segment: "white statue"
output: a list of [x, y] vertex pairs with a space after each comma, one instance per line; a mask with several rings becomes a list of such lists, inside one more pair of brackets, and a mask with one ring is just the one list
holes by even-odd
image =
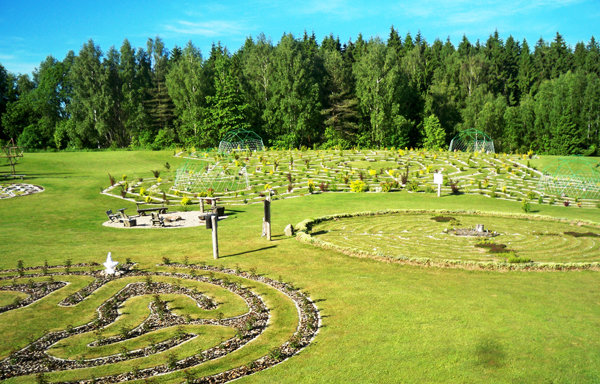
[[106, 261], [103, 264], [106, 268], [104, 272], [107, 275], [114, 275], [116, 272], [114, 268], [115, 268], [118, 263], [118, 262], [112, 260], [111, 256], [111, 252], [108, 252]]

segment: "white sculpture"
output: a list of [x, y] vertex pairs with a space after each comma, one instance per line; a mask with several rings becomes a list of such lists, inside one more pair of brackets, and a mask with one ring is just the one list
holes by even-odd
[[111, 256], [111, 252], [108, 252], [106, 261], [103, 264], [106, 268], [104, 272], [107, 275], [114, 275], [116, 272], [114, 268], [115, 268], [118, 263], [118, 262], [112, 260]]

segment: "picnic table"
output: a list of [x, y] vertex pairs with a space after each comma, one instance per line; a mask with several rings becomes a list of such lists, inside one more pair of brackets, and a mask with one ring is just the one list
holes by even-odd
[[164, 214], [168, 211], [168, 207], [163, 207], [165, 206], [160, 207], [142, 208], [144, 205], [137, 203], [137, 211], [138, 215], [143, 216], [144, 216], [149, 213], [153, 213]]

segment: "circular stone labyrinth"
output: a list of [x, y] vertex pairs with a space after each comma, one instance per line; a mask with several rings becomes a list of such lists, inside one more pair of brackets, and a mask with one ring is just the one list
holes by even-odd
[[44, 188], [36, 185], [23, 183], [14, 183], [6, 184], [2, 183], [4, 184], [0, 184], [0, 199], [4, 199], [16, 197], [20, 196], [24, 196], [36, 193], [43, 192]]
[[[597, 268], [600, 260], [600, 226], [590, 223], [574, 222], [531, 216], [512, 216], [495, 214], [448, 212], [404, 211], [375, 214], [343, 215], [315, 220], [310, 229], [310, 237], [308, 241], [348, 253], [367, 255], [424, 263], [462, 262], [480, 264], [488, 262], [504, 263], [510, 254], [529, 259], [537, 264], [544, 263], [580, 263]], [[456, 236], [455, 229], [474, 228], [478, 224], [483, 224], [486, 230], [497, 232], [497, 236], [484, 238], [472, 236]], [[481, 246], [484, 241], [487, 245]]]
[[309, 297], [289, 284], [246, 272], [203, 266], [170, 265], [157, 267], [153, 272], [136, 272], [131, 264], [124, 266], [127, 271], [119, 277], [107, 278], [95, 266], [75, 265], [70, 267], [33, 268], [0, 271], [0, 326], [3, 336], [0, 346], [0, 379], [14, 378], [19, 382], [39, 380], [80, 383], [111, 383], [162, 376], [159, 381], [170, 380], [203, 383], [222, 383], [266, 369], [296, 354], [312, 341], [320, 325], [320, 318], [316, 307]]

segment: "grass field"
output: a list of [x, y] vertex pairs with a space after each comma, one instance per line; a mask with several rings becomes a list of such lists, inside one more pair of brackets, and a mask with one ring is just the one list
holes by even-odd
[[[505, 261], [509, 255], [515, 254], [535, 262], [560, 263], [587, 263], [600, 261], [600, 227], [579, 221], [561, 221], [538, 217], [536, 220], [521, 216], [507, 216], [499, 214], [472, 214], [457, 212], [447, 212], [443, 214], [434, 211], [424, 212], [408, 211], [404, 212], [342, 218], [323, 221], [312, 227], [313, 236], [337, 246], [375, 255], [406, 258], [429, 258], [434, 260], [477, 261]], [[455, 231], [472, 230], [481, 223], [489, 233], [489, 237], [463, 236], [457, 235]]]
[[[135, 203], [99, 193], [108, 186], [108, 175], [149, 178], [151, 169], [163, 169], [167, 161], [173, 170], [187, 160], [173, 157], [173, 152], [123, 152], [42, 153], [26, 154], [16, 170], [26, 176], [23, 182], [43, 186], [44, 192], [0, 201], [0, 268], [7, 271], [2, 276], [15, 276], [19, 259], [26, 267], [72, 263], [103, 262], [108, 251], [122, 264], [128, 258], [138, 263], [138, 269], [151, 272], [187, 272], [187, 268], [157, 267], [165, 259], [249, 271], [293, 285], [309, 295], [319, 308], [323, 323], [313, 342], [297, 355], [273, 367], [238, 380], [243, 383], [448, 382], [476, 383], [503, 382], [600, 383], [600, 274], [596, 271], [539, 272], [505, 271], [475, 271], [404, 265], [351, 257], [309, 245], [283, 235], [284, 225], [330, 214], [391, 209], [462, 210], [522, 214], [520, 202], [490, 198], [478, 193], [437, 197], [432, 193], [361, 193], [339, 192], [307, 195], [272, 202], [273, 242], [261, 238], [262, 204], [229, 205], [229, 218], [219, 223], [220, 260], [212, 260], [211, 232], [202, 228], [139, 231], [102, 227], [106, 209], [135, 208]], [[59, 301], [87, 285], [94, 278], [72, 274], [54, 277], [72, 283], [29, 306], [0, 313], [0, 357], [6, 358], [11, 351], [41, 337], [45, 332], [83, 324], [96, 316], [95, 309], [111, 294], [101, 291], [72, 307], [57, 306]], [[261, 283], [232, 277], [262, 296], [273, 317], [259, 338], [221, 359], [203, 363], [189, 372], [195, 375], [211, 374], [250, 363], [280, 345], [293, 334], [299, 318], [292, 302], [282, 294]], [[80, 380], [128, 370], [165, 363], [167, 353], [151, 356], [138, 365], [132, 360], [47, 375], [50, 381]], [[536, 204], [531, 214], [600, 223], [600, 211], [594, 204], [584, 207]], [[117, 346], [85, 350], [86, 338], [96, 337], [86, 333], [66, 340], [52, 349], [54, 355], [73, 358], [91, 358], [121, 349]], [[123, 308], [137, 316], [120, 318], [103, 336], [111, 337], [140, 322], [151, 298], [141, 296], [125, 303]], [[195, 340], [201, 348], [209, 347], [230, 336], [231, 329], [218, 330], [190, 329], [203, 335]], [[221, 292], [224, 317], [240, 313], [241, 303]], [[163, 297], [180, 311], [191, 312], [191, 304], [180, 296]], [[550, 260], [555, 257], [554, 247], [545, 247], [531, 258]], [[160, 382], [182, 382], [185, 376], [183, 371], [161, 377]], [[19, 294], [0, 290], [0, 305], [13, 302]], [[128, 340], [130, 350], [151, 343], [144, 337]], [[171, 350], [178, 357], [190, 353], [186, 343]], [[172, 337], [169, 328], [153, 338], [156, 343]], [[7, 382], [33, 382], [34, 376], [11, 378]], [[198, 318], [215, 318], [214, 311], [199, 312]], [[571, 258], [582, 256], [574, 246], [568, 251]], [[427, 245], [418, 245], [415, 251], [427, 252]], [[104, 286], [104, 291], [117, 290], [116, 286]], [[16, 283], [28, 284], [27, 275]], [[183, 278], [183, 284], [196, 284]], [[563, 229], [545, 229], [554, 233]]]

